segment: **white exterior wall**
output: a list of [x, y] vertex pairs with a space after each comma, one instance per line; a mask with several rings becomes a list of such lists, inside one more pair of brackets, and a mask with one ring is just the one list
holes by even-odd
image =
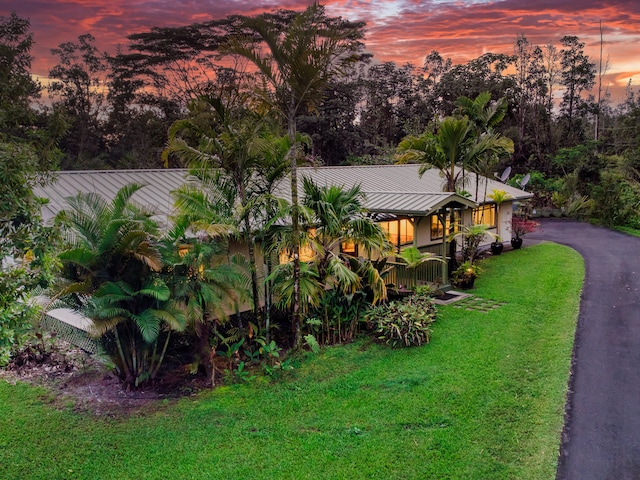
[[512, 201], [505, 201], [500, 205], [498, 221], [499, 228], [498, 232], [503, 242], [507, 241], [508, 242], [511, 238], [511, 226], [513, 203]]

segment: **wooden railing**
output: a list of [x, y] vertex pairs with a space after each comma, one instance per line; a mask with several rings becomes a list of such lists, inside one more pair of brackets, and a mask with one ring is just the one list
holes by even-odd
[[432, 284], [436, 284], [440, 286], [449, 282], [443, 280], [442, 275], [443, 271], [441, 262], [431, 261], [422, 264], [415, 268], [407, 268], [406, 264], [395, 262], [387, 262], [387, 265], [394, 267], [386, 274], [385, 283], [394, 285], [399, 289], [411, 289], [416, 286]]
[[[385, 283], [394, 285], [397, 289], [411, 289], [416, 286], [425, 285], [437, 285], [439, 288], [448, 284], [448, 278], [443, 278], [443, 262], [433, 260], [424, 263], [415, 268], [408, 268], [405, 263], [388, 261], [387, 264], [393, 268], [387, 274], [385, 278]], [[428, 252], [442, 258], [442, 244], [425, 247], [421, 247], [420, 251], [424, 253]]]

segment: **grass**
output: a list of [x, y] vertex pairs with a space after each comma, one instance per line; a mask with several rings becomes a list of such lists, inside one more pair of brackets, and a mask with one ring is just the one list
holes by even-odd
[[635, 236], [640, 237], [640, 229], [637, 229], [632, 227], [624, 226], [617, 226], [616, 225], [615, 230]]
[[142, 417], [123, 419], [102, 419], [50, 407], [48, 394], [39, 388], [0, 382], [0, 478], [13, 479], [319, 479], [554, 479], [571, 354], [584, 268], [579, 254], [565, 247], [546, 243], [496, 257], [487, 262], [472, 294], [504, 304], [488, 312], [441, 306], [430, 345], [416, 348], [393, 350], [364, 341], [326, 350], [303, 359], [301, 367], [274, 384], [260, 379], [247, 384], [226, 386], [158, 409]]

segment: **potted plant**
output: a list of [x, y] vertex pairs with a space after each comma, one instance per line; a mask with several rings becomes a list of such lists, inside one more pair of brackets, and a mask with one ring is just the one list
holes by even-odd
[[491, 250], [493, 255], [498, 255], [502, 253], [504, 246], [501, 240], [500, 233], [500, 224], [501, 220], [500, 213], [500, 207], [503, 202], [512, 198], [505, 190], [501, 190], [493, 189], [491, 194], [487, 195], [496, 203], [496, 236], [494, 240], [491, 244]]
[[465, 261], [452, 273], [451, 278], [453, 286], [462, 289], [469, 289], [473, 288], [475, 280], [479, 275], [480, 271], [477, 263], [470, 263], [469, 261]]
[[504, 249], [504, 245], [501, 239], [501, 237], [496, 235], [495, 240], [490, 244], [490, 248], [493, 255], [500, 255]]
[[511, 227], [512, 235], [511, 244], [514, 249], [518, 249], [521, 248], [523, 240], [522, 238], [525, 234], [534, 232], [540, 224], [535, 221], [527, 219], [523, 217], [513, 216], [512, 219], [512, 229]]

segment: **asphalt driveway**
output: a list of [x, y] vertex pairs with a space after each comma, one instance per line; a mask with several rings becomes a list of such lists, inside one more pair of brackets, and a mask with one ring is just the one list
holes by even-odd
[[542, 220], [540, 230], [525, 237], [525, 245], [530, 240], [547, 240], [570, 246], [579, 252], [585, 260], [586, 274], [575, 341], [573, 366], [557, 478], [564, 480], [613, 480], [640, 479], [640, 238], [583, 223], [559, 220]]

